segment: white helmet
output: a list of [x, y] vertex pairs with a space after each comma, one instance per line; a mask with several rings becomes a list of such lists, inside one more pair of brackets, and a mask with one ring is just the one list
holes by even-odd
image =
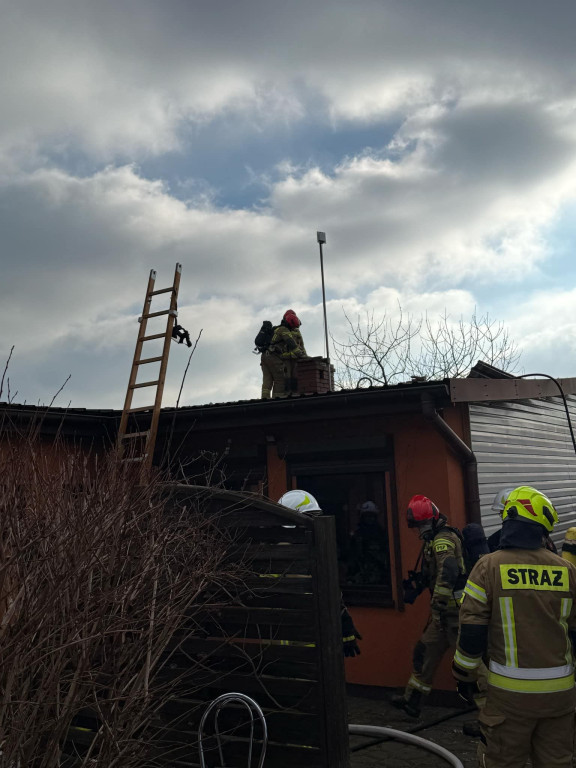
[[511, 487], [503, 487], [498, 490], [495, 496], [491, 507], [492, 511], [498, 512], [502, 513], [506, 504], [509, 495], [514, 491], [516, 486]]
[[321, 513], [322, 511], [313, 495], [303, 490], [296, 489], [286, 492], [278, 501], [279, 504], [289, 508], [297, 512], [316, 515]]

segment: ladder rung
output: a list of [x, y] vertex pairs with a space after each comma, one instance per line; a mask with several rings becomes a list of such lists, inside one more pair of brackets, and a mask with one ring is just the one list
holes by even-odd
[[150, 434], [150, 430], [138, 432], [130, 433], [126, 433], [119, 438], [123, 440], [125, 439], [129, 439], [147, 436]]
[[155, 406], [151, 405], [152, 406], [145, 406], [141, 407], [131, 408], [127, 410], [127, 413], [134, 413], [138, 412], [151, 411], [153, 410]]
[[140, 319], [148, 319], [154, 317], [165, 315], [173, 314], [176, 318], [176, 310], [168, 309], [169, 310], [165, 310], [152, 313], [149, 313], [142, 315]]
[[153, 357], [139, 360], [135, 361], [135, 365], [139, 365], [151, 363], [160, 361], [164, 358], [161, 356], [156, 356], [158, 357]]
[[156, 381], [151, 381], [134, 384], [129, 387], [129, 389], [133, 389], [147, 387], [157, 385], [161, 382], [158, 380], [154, 380]]
[[155, 334], [139, 338], [138, 341], [143, 342], [160, 338], [165, 338], [166, 334], [167, 333], [163, 332], [161, 333]]
[[173, 286], [168, 288], [156, 290], [153, 291], [148, 294], [149, 296], [153, 296], [175, 291], [174, 290]]
[[123, 458], [122, 461], [127, 462], [140, 462], [144, 461], [147, 457], [148, 453], [143, 456], [139, 457], [131, 457]]

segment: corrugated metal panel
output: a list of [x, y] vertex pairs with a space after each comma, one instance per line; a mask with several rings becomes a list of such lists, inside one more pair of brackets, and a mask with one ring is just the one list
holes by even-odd
[[[512, 402], [484, 403], [471, 403], [469, 407], [472, 448], [477, 458], [482, 521], [488, 535], [500, 526], [500, 517], [490, 509], [495, 494], [501, 487], [529, 484], [546, 493], [556, 506], [560, 520], [553, 538], [557, 544], [561, 543], [568, 527], [576, 525], [576, 455], [573, 448], [565, 411], [561, 399], [556, 397]], [[568, 396], [568, 402], [573, 424], [576, 430], [576, 396]]]

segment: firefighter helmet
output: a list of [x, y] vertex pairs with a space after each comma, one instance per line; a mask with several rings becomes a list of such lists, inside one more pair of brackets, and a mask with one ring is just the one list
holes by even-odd
[[510, 494], [514, 491], [515, 487], [501, 487], [497, 492], [495, 496], [491, 507], [492, 511], [498, 512], [502, 513], [506, 504], [508, 498]]
[[286, 492], [278, 501], [279, 504], [289, 508], [297, 512], [320, 515], [322, 511], [318, 503], [313, 495], [303, 490], [296, 489]]
[[283, 316], [283, 320], [285, 321], [289, 328], [294, 329], [298, 328], [301, 324], [300, 320], [292, 309], [287, 310]]
[[426, 522], [433, 522], [438, 521], [440, 514], [438, 507], [427, 497], [423, 495], [415, 495], [410, 500], [407, 511], [407, 519], [408, 527], [415, 527]]
[[509, 496], [502, 515], [504, 521], [508, 519], [517, 519], [523, 522], [537, 523], [543, 526], [547, 532], [551, 532], [558, 521], [558, 515], [550, 499], [533, 487], [527, 486], [521, 486], [514, 489]]

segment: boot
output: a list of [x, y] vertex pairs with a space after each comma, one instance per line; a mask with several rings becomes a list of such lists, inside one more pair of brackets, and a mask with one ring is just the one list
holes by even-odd
[[395, 708], [403, 710], [407, 714], [412, 717], [417, 718], [420, 716], [421, 709], [422, 693], [416, 690], [411, 690], [407, 699], [405, 695], [395, 696], [391, 699], [391, 703]]

